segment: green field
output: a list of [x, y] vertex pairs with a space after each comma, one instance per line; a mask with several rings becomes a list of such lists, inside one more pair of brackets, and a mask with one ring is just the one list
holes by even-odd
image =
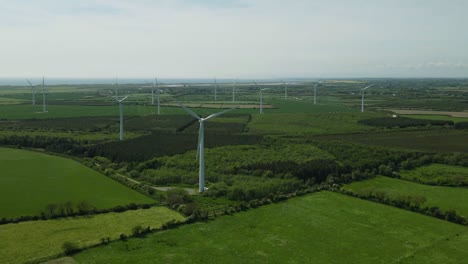
[[359, 194], [367, 195], [371, 192], [381, 191], [386, 193], [388, 197], [397, 198], [398, 196], [413, 195], [425, 196], [426, 200], [421, 206], [426, 207], [438, 207], [444, 210], [454, 210], [463, 216], [468, 216], [468, 203], [462, 201], [468, 201], [468, 188], [454, 187], [430, 186], [392, 178], [380, 176], [378, 177], [364, 181], [356, 182], [343, 186], [343, 189]]
[[438, 185], [461, 186], [459, 185], [468, 186], [468, 168], [464, 167], [457, 166], [453, 166], [441, 164], [433, 164], [421, 167], [412, 170], [400, 172], [401, 178], [408, 180], [434, 185]]
[[455, 117], [444, 115], [400, 115], [402, 116], [412, 118], [422, 119], [437, 120], [449, 120], [455, 122], [468, 122], [468, 118], [459, 117]]
[[274, 114], [254, 115], [248, 126], [248, 131], [252, 133], [281, 134], [289, 134], [293, 135], [302, 134], [319, 134], [342, 133], [352, 133], [368, 131], [375, 131], [379, 129], [369, 126], [359, 125], [356, 121], [363, 119], [383, 116], [383, 114], [377, 113], [319, 113], [315, 114], [299, 113], [287, 113], [283, 114]]
[[62, 245], [65, 242], [72, 242], [81, 247], [86, 247], [99, 244], [101, 239], [108, 237], [113, 240], [118, 239], [121, 232], [130, 236], [132, 228], [138, 225], [144, 227], [159, 228], [163, 224], [172, 220], [183, 221], [184, 217], [179, 214], [164, 207], [152, 207], [154, 208], [128, 211], [121, 213], [111, 213], [89, 216], [52, 220], [23, 222], [16, 224], [12, 224], [0, 225], [0, 263], [22, 263], [44, 258], [54, 256], [63, 252]]
[[92, 170], [73, 160], [30, 151], [6, 148], [0, 148], [0, 166], [2, 170], [0, 177], [0, 217], [15, 217], [23, 215], [37, 215], [44, 210], [47, 204], [54, 203], [63, 203], [70, 201], [75, 203], [84, 201], [100, 209], [109, 208], [119, 205], [150, 203], [154, 203], [153, 200], [114, 181]]
[[468, 133], [465, 131], [459, 131], [451, 129], [426, 129], [411, 131], [398, 130], [389, 132], [369, 133], [346, 134], [322, 136], [317, 138], [324, 140], [343, 140], [358, 143], [388, 147], [393, 148], [403, 148], [408, 149], [442, 153], [453, 152], [468, 152]]
[[[330, 192], [320, 192], [281, 203], [266, 206], [253, 210], [219, 218], [213, 221], [188, 225], [148, 236], [144, 239], [132, 239], [126, 242], [115, 242], [108, 246], [90, 249], [73, 256], [80, 263], [246, 263], [402, 263], [409, 259], [413, 263], [443, 263], [463, 263], [468, 257], [468, 228], [407, 211]], [[439, 250], [439, 246], [450, 250]]]

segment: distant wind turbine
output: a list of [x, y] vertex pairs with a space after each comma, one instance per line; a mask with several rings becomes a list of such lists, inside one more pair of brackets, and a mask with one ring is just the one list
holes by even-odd
[[316, 104], [316, 97], [317, 91], [317, 87], [320, 83], [321, 82], [317, 82], [314, 87], [314, 104]]
[[205, 187], [204, 172], [204, 122], [208, 120], [218, 116], [235, 109], [236, 108], [227, 109], [223, 111], [213, 114], [212, 114], [205, 118], [202, 118], [182, 104], [180, 103], [178, 104], [189, 114], [198, 120], [200, 125], [199, 128], [199, 135], [197, 149], [197, 158], [199, 158], [199, 193], [203, 193], [206, 189]]
[[232, 87], [232, 102], [235, 102], [235, 90], [237, 83], [237, 79], [236, 79]]
[[35, 93], [33, 84], [31, 83], [29, 79], [26, 79], [26, 80], [29, 84], [31, 88], [32, 96], [32, 105], [35, 106]]
[[217, 101], [217, 80], [215, 76], [214, 81], [214, 89], [215, 87], [214, 94], [214, 100]]
[[42, 82], [42, 87], [43, 103], [43, 113], [46, 113], [47, 112], [46, 107], [45, 91], [45, 82], [44, 77], [43, 75]]
[[116, 75], [115, 80], [115, 85], [114, 83], [115, 87], [115, 96], [118, 96], [118, 78]]
[[364, 98], [365, 90], [369, 88], [375, 84], [370, 84], [372, 85], [369, 85], [362, 89], [361, 93], [362, 95], [361, 110], [361, 112], [364, 112]]
[[[268, 88], [262, 88], [264, 89], [259, 89], [259, 94], [260, 98], [259, 107], [260, 114], [263, 114], [263, 91], [270, 89]], [[258, 89], [258, 84], [254, 81], [253, 81], [257, 89]]]
[[123, 141], [124, 139], [123, 121], [123, 103], [128, 97], [129, 96], [122, 97], [124, 98], [119, 98], [116, 96], [112, 97], [114, 99], [119, 103], [120, 121], [120, 141]]
[[284, 100], [287, 100], [287, 84], [282, 80], [280, 81], [283, 83], [284, 87], [284, 94], [285, 92], [284, 96]]

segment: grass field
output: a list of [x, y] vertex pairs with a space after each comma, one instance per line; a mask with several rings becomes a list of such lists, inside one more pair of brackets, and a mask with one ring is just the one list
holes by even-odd
[[[420, 258], [427, 258], [426, 263], [441, 263], [436, 260], [444, 259], [444, 263], [463, 263], [468, 257], [468, 229], [462, 226], [391, 207], [329, 192], [322, 192], [236, 214], [219, 218], [211, 222], [193, 224], [151, 235], [144, 239], [132, 239], [126, 242], [115, 242], [108, 246], [90, 249], [73, 256], [79, 263], [261, 263], [400, 263], [410, 259], [416, 263]], [[439, 245], [451, 249], [446, 251], [437, 249]], [[422, 256], [419, 252], [431, 247]]]
[[315, 114], [299, 113], [286, 113], [282, 114], [272, 114], [256, 115], [252, 116], [252, 120], [248, 126], [248, 130], [250, 133], [285, 134], [312, 134], [349, 133], [379, 130], [377, 128], [369, 126], [359, 125], [356, 121], [363, 119], [383, 116], [383, 114], [375, 113], [319, 113]]
[[399, 175], [404, 179], [434, 185], [450, 185], [454, 186], [463, 185], [468, 185], [468, 168], [459, 166], [453, 166], [441, 164], [433, 164], [421, 167], [408, 171], [402, 171]]
[[100, 209], [109, 208], [119, 205], [125, 205], [131, 203], [153, 203], [153, 200], [114, 181], [72, 160], [30, 151], [6, 148], [0, 148], [0, 165], [2, 171], [0, 175], [0, 217], [15, 217], [23, 215], [38, 215], [49, 203], [64, 203], [68, 201], [77, 202], [84, 201]]
[[412, 118], [420, 119], [439, 120], [449, 120], [455, 122], [455, 123], [460, 122], [468, 122], [468, 117], [454, 117], [447, 115], [425, 115], [419, 114], [421, 115], [403, 115], [401, 116]]
[[432, 129], [430, 130], [406, 131], [401, 131], [401, 130], [390, 132], [368, 133], [333, 135], [319, 137], [323, 139], [342, 140], [365, 144], [382, 146], [396, 148], [394, 147], [432, 152], [468, 152], [468, 133], [464, 131], [459, 131], [448, 129]]
[[149, 209], [143, 209], [118, 213], [110, 213], [91, 216], [42, 221], [32, 221], [15, 224], [0, 225], [0, 263], [22, 263], [56, 255], [63, 252], [62, 245], [66, 241], [75, 243], [80, 247], [86, 247], [99, 244], [101, 238], [109, 237], [113, 240], [118, 238], [121, 233], [129, 235], [133, 227], [139, 225], [145, 228], [149, 226], [152, 228], [158, 228], [163, 224], [171, 220], [184, 220], [184, 217], [179, 214], [164, 207], [153, 207]]
[[395, 197], [407, 195], [417, 195], [425, 197], [426, 201], [420, 206], [425, 207], [431, 207], [435, 206], [440, 208], [443, 210], [455, 210], [461, 215], [468, 216], [468, 204], [461, 201], [468, 201], [468, 188], [454, 187], [431, 186], [382, 176], [378, 176], [375, 178], [364, 181], [356, 182], [343, 186], [343, 189], [360, 194], [367, 194], [370, 192], [383, 191], [390, 197]]

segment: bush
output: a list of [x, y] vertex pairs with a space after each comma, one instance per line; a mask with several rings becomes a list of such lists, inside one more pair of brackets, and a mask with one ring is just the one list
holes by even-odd
[[62, 244], [62, 249], [63, 249], [65, 254], [68, 255], [70, 255], [79, 251], [80, 249], [77, 244], [69, 241], [67, 241]]

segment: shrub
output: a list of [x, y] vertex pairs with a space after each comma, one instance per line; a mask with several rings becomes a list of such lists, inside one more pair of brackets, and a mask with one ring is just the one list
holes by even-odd
[[62, 244], [62, 249], [63, 249], [65, 254], [68, 255], [70, 255], [79, 251], [80, 249], [77, 244], [69, 241], [67, 241]]

